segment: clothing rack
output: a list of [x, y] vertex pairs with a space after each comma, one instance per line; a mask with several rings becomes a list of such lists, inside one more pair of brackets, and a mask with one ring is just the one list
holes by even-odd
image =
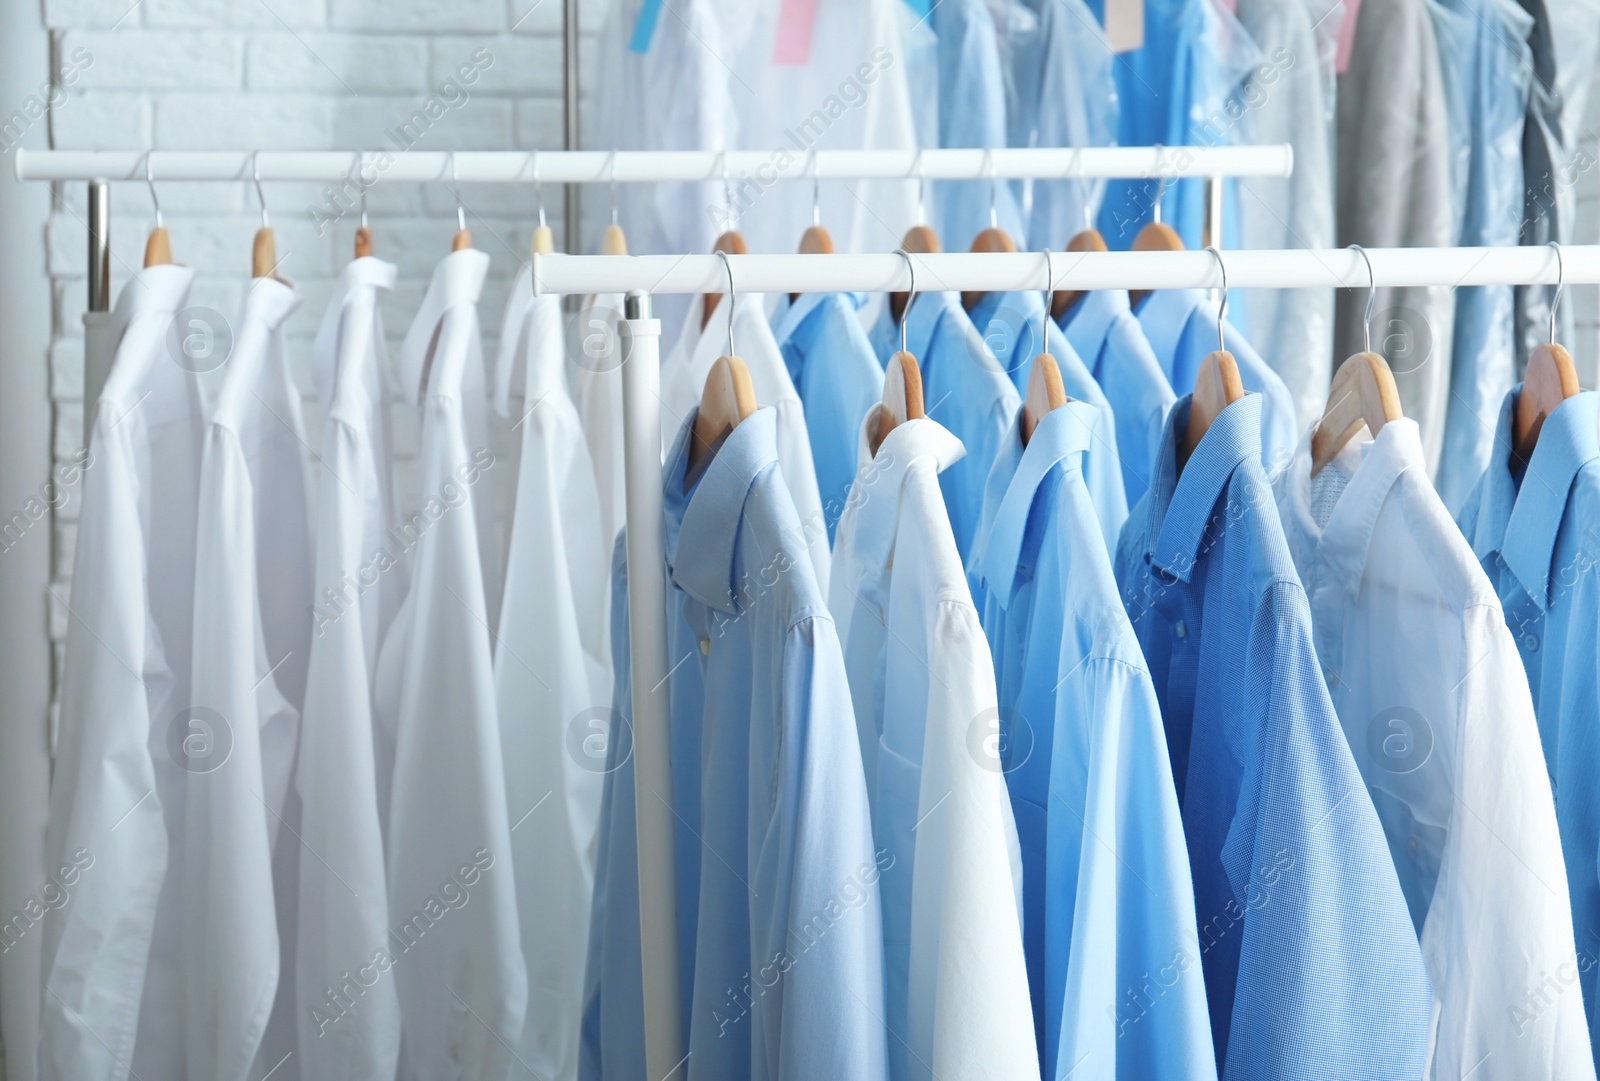
[[[262, 152], [16, 151], [14, 169], [19, 180], [88, 182], [88, 307], [85, 317], [85, 402], [94, 401], [110, 361], [110, 182], [225, 181], [393, 182], [579, 184], [770, 180], [1148, 178], [1157, 183], [1192, 176], [1207, 180], [1205, 238], [1220, 241], [1222, 178], [1290, 176], [1293, 150], [1283, 146], [882, 151], [808, 151], [793, 155], [788, 168], [769, 178], [759, 170], [774, 167], [773, 152], [487, 151], [387, 153], [382, 151]], [[664, 541], [660, 529], [632, 529], [627, 534], [633, 731], [647, 1070], [653, 1078], [671, 1078], [684, 1063], [676, 933], [674, 840], [668, 722]], [[621, 257], [553, 255], [534, 257], [535, 290], [540, 293], [621, 292], [627, 294], [621, 323], [626, 509], [629, 522], [661, 522], [659, 375], [661, 322], [650, 317], [649, 294], [721, 291], [728, 271], [710, 255]], [[901, 256], [870, 255], [732, 256], [729, 263], [736, 287], [754, 292], [906, 289], [911, 284]], [[1547, 249], [1370, 252], [1379, 285], [1556, 281], [1555, 260]], [[1058, 254], [1048, 258], [1055, 287], [1063, 289], [1213, 287], [1223, 285], [1217, 257], [1207, 252]], [[1353, 252], [1230, 252], [1225, 283], [1236, 286], [1367, 285], [1365, 266]], [[1046, 288], [1044, 255], [916, 255], [918, 279], [925, 290]], [[1600, 247], [1566, 249], [1568, 282], [1600, 282]], [[575, 235], [575, 199], [568, 198], [568, 236]], [[567, 115], [569, 141], [575, 137], [575, 116]]]

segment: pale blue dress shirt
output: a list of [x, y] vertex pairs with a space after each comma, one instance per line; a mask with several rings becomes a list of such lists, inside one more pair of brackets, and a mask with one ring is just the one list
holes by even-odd
[[[1068, 338], [1057, 330], [1049, 335], [1048, 350], [1056, 360], [1066, 395], [1094, 406], [1092, 437], [1096, 452], [1087, 459], [1083, 474], [1108, 552], [1113, 552], [1129, 507], [1121, 470], [1115, 413], [1106, 396]], [[1033, 358], [1046, 348], [1042, 336], [1047, 316], [1042, 292], [987, 292], [971, 311], [972, 321], [1022, 396], [1025, 392]]]
[[1584, 391], [1566, 400], [1546, 418], [1520, 484], [1511, 464], [1512, 419], [1520, 385], [1504, 397], [1488, 468], [1460, 514], [1459, 523], [1494, 585], [1528, 677], [1556, 805], [1579, 959], [1578, 972], [1593, 1042], [1596, 1032], [1596, 973], [1600, 963], [1600, 787], [1600, 638], [1595, 631], [1600, 608], [1600, 471], [1600, 392]]
[[1177, 396], [1155, 355], [1137, 317], [1132, 314], [1126, 290], [1104, 290], [1085, 293], [1063, 316], [1061, 325], [1068, 339], [1103, 392], [1116, 418], [1116, 441], [1128, 507], [1132, 507], [1151, 486], [1153, 463], [1167, 414]]
[[[925, 413], [952, 433], [966, 447], [967, 455], [938, 474], [962, 564], [970, 566], [969, 555], [982, 504], [984, 485], [999, 448], [1015, 424], [1021, 401], [1016, 389], [962, 307], [958, 293], [917, 293], [906, 316], [906, 348], [920, 363]], [[900, 334], [886, 304], [870, 336], [881, 365], [900, 349]], [[974, 593], [974, 602], [981, 608], [982, 596]]]
[[1176, 446], [1187, 424], [1190, 398], [1181, 397], [1168, 417], [1152, 490], [1129, 515], [1115, 561], [1118, 581], [1160, 700], [1193, 873], [1202, 962], [1219, 1066], [1224, 1079], [1327, 1078], [1418, 1078], [1423, 1070], [1431, 1019], [1431, 987], [1382, 828], [1333, 708], [1314, 652], [1308, 601], [1290, 558], [1270, 484], [1260, 464], [1262, 395], [1250, 393], [1220, 413], [1178, 476]]
[[[1205, 357], [1218, 348], [1218, 304], [1199, 288], [1153, 291], [1140, 304], [1135, 313], [1154, 354], [1175, 393], [1190, 393]], [[1293, 459], [1298, 433], [1294, 401], [1284, 382], [1228, 319], [1223, 321], [1223, 341], [1236, 362], [1244, 389], [1261, 395], [1262, 401], [1255, 408], [1260, 415], [1263, 463], [1270, 475], [1278, 472]]]
[[1091, 438], [1093, 406], [1076, 400], [1045, 414], [1025, 448], [1016, 434], [1006, 442], [989, 476], [976, 561], [988, 595], [983, 623], [995, 659], [1001, 754], [1022, 849], [1025, 953], [1046, 1078], [1063, 1076], [1190, 1079], [1216, 1076], [1189, 862], [1155, 689], [1122, 604], [1092, 513], [1081, 466], [1101, 451]]
[[801, 295], [776, 314], [772, 329], [804, 410], [820, 495], [830, 543], [847, 499], [856, 467], [857, 435], [861, 419], [881, 396], [884, 373], [857, 315], [863, 297], [850, 293], [814, 293]]
[[[737, 425], [684, 491], [690, 412], [668, 455], [663, 484], [668, 594], [666, 611], [680, 977], [688, 1081], [785, 1081], [829, 1077], [884, 1081], [888, 1077], [879, 878], [857, 735], [839, 640], [810, 563], [799, 518], [778, 467], [775, 411], [764, 407]], [[612, 642], [616, 676], [615, 707], [573, 720], [580, 741], [597, 729], [609, 740], [587, 973], [579, 1076], [610, 1081], [645, 1081], [636, 845], [624, 533], [617, 542], [613, 573]]]

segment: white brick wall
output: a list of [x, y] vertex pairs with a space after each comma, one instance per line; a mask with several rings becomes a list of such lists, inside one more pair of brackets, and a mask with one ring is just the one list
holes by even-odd
[[[63, 149], [329, 149], [394, 147], [385, 132], [404, 123], [476, 54], [480, 75], [448, 109], [415, 144], [423, 150], [553, 148], [561, 146], [561, 0], [44, 0], [55, 56], [79, 69], [50, 115], [51, 145]], [[197, 269], [192, 301], [232, 316], [242, 303], [258, 209], [251, 185], [161, 183], [158, 157], [156, 180], [176, 260]], [[328, 210], [326, 191], [312, 184], [267, 183], [265, 191], [285, 276], [295, 281], [305, 300], [288, 324], [288, 346], [305, 399], [308, 434], [315, 444], [322, 424], [308, 377], [309, 347], [335, 278], [350, 256], [356, 214], [347, 214], [319, 232], [310, 209]], [[47, 237], [54, 300], [51, 378], [57, 458], [71, 455], [82, 440], [82, 315], [86, 294], [85, 185], [58, 185]], [[378, 183], [367, 196], [377, 254], [399, 265], [399, 284], [383, 311], [393, 352], [455, 228], [453, 197], [441, 186]], [[475, 244], [493, 258], [481, 308], [486, 350], [491, 357], [510, 279], [527, 253], [535, 204], [529, 188], [463, 187]], [[113, 186], [112, 279], [117, 292], [136, 271], [154, 214], [143, 184]], [[404, 505], [415, 501], [418, 419], [413, 408], [396, 402], [398, 485]], [[76, 500], [57, 513], [51, 565], [56, 594], [66, 597], [76, 533]], [[604, 19], [607, 0], [582, 0], [584, 106], [593, 79], [595, 33]], [[560, 237], [562, 194], [554, 185], [545, 191], [547, 212]], [[58, 670], [65, 612], [57, 610], [50, 620]]]

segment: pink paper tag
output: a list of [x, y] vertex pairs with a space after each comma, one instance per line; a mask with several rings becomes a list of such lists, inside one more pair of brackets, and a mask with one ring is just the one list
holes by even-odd
[[1218, 0], [1219, 5], [1231, 15], [1237, 15], [1237, 0]]
[[1125, 53], [1141, 48], [1144, 41], [1144, 9], [1143, 0], [1107, 0], [1104, 10], [1103, 25], [1108, 43], [1114, 53]]
[[1347, 71], [1353, 49], [1353, 43], [1361, 0], [1343, 0], [1344, 8], [1344, 16], [1338, 30], [1337, 49], [1335, 63], [1336, 73], [1343, 74]]
[[773, 57], [773, 63], [782, 66], [805, 66], [809, 61], [817, 4], [817, 0], [781, 0]]

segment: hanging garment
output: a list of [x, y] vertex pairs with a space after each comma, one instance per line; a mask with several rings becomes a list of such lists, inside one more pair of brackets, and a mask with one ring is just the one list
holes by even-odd
[[860, 480], [839, 527], [830, 606], [841, 634], [878, 850], [901, 854], [881, 877], [890, 1061], [893, 1078], [1038, 1078], [1017, 896], [1021, 885], [1016, 829], [997, 762], [973, 753], [972, 726], [996, 715], [993, 662], [972, 604], [936, 476], [965, 452], [953, 435], [928, 418], [909, 420], [894, 427], [873, 454], [881, 406], [874, 406], [858, 427]]
[[[1466, 121], [1469, 153], [1458, 243], [1465, 246], [1509, 246], [1519, 243], [1525, 194], [1521, 152], [1532, 77], [1532, 56], [1527, 40], [1534, 21], [1514, 0], [1441, 0], [1433, 7], [1447, 94], [1459, 92]], [[1495, 407], [1516, 380], [1513, 287], [1480, 286], [1457, 289], [1449, 404], [1444, 445], [1437, 474], [1438, 491], [1448, 507], [1459, 510], [1489, 462]]]
[[1561, 994], [1536, 1010], [1522, 1011], [1525, 995], [1555, 972], [1577, 972], [1565, 867], [1531, 700], [1498, 600], [1427, 476], [1416, 422], [1403, 418], [1385, 423], [1375, 440], [1363, 430], [1313, 479], [1310, 433], [1274, 486], [1285, 535], [1311, 605], [1313, 640], [1331, 698], [1382, 824], [1432, 981], [1436, 1003], [1428, 1077], [1585, 1078], [1594, 1072], [1580, 994]]
[[[1015, 147], [1097, 147], [1115, 144], [1118, 124], [1118, 105], [1112, 51], [1097, 20], [1083, 0], [1021, 0], [1015, 4], [1032, 17], [1025, 22], [1017, 19], [1004, 44], [1009, 63], [1007, 122], [1008, 145]], [[1029, 247], [1064, 247], [1072, 236], [1091, 225], [1106, 185], [1103, 180], [1076, 179], [1035, 179], [1022, 185], [1027, 224], [1025, 238]]]
[[[1547, 771], [1554, 792], [1578, 955], [1577, 971], [1561, 968], [1537, 987], [1562, 1003], [1576, 981], [1581, 987], [1594, 1051], [1600, 1052], [1596, 1011], [1596, 973], [1600, 968], [1600, 790], [1593, 781], [1600, 769], [1600, 745], [1594, 740], [1594, 719], [1600, 707], [1600, 661], [1597, 656], [1594, 616], [1600, 581], [1600, 549], [1592, 526], [1600, 507], [1600, 394], [1588, 390], [1568, 399], [1545, 419], [1527, 469], [1511, 458], [1513, 412], [1519, 388], [1514, 388], [1502, 404], [1489, 468], [1463, 510], [1459, 524], [1497, 592], [1530, 685]], [[1546, 1024], [1544, 1000], [1519, 997], [1509, 1004], [1516, 1022]]]
[[[1094, 406], [1092, 440], [1096, 451], [1085, 464], [1084, 476], [1108, 553], [1113, 552], [1128, 508], [1118, 452], [1115, 415], [1106, 397], [1066, 336], [1056, 333], [1047, 344], [1056, 361], [1066, 395]], [[1041, 332], [1047, 317], [1042, 293], [1029, 291], [1014, 293], [987, 293], [971, 311], [971, 318], [1003, 369], [1008, 372], [1020, 395], [1025, 395], [1033, 358], [1046, 349]]]
[[[1198, 289], [1152, 291], [1141, 303], [1135, 313], [1152, 351], [1175, 392], [1190, 393], [1204, 358], [1218, 347], [1218, 304]], [[1223, 321], [1223, 345], [1234, 356], [1244, 389], [1261, 394], [1260, 409], [1263, 464], [1273, 474], [1291, 460], [1296, 443], [1295, 403], [1284, 383], [1229, 319]]]
[[1151, 486], [1153, 466], [1166, 416], [1176, 398], [1166, 375], [1155, 356], [1138, 318], [1132, 314], [1125, 289], [1084, 292], [1075, 305], [1064, 314], [1061, 325], [1066, 337], [1105, 396], [1115, 420], [1116, 443], [1127, 505], [1131, 509]]
[[[804, 407], [764, 313], [761, 295], [740, 293], [732, 308], [731, 331], [738, 354], [746, 363], [758, 404], [775, 407], [779, 448], [784, 479], [800, 517], [804, 546], [808, 549], [819, 584], [826, 589], [830, 560], [829, 537]], [[663, 437], [676, 430], [698, 406], [706, 379], [717, 358], [729, 349], [730, 318], [727, 294], [723, 296], [702, 329], [703, 296], [694, 296], [677, 343], [661, 362], [660, 389]]]
[[403, 1020], [399, 1077], [404, 1081], [443, 1077], [508, 1078], [524, 1023], [529, 988], [520, 942], [490, 639], [495, 622], [488, 603], [474, 487], [496, 463], [483, 438], [484, 378], [476, 305], [489, 262], [488, 254], [469, 248], [453, 252], [439, 262], [416, 321], [407, 332], [398, 366], [403, 390], [422, 410], [422, 505], [413, 520], [419, 532], [413, 556], [414, 580], [381, 648], [373, 707], [394, 738], [395, 754], [387, 849], [393, 973]]
[[[1243, 109], [1236, 95], [1247, 75], [1264, 62], [1260, 52], [1237, 21], [1215, 0], [1144, 0], [1143, 46], [1115, 57], [1119, 119], [1117, 144], [1128, 146], [1227, 146], [1247, 141], [1238, 124]], [[1111, 249], [1128, 248], [1160, 199], [1163, 221], [1175, 228], [1188, 248], [1200, 248], [1205, 214], [1203, 183], [1196, 179], [1169, 179], [1170, 171], [1145, 178], [1109, 181], [1099, 212], [1099, 229]], [[1238, 215], [1234, 180], [1224, 181], [1224, 248], [1236, 248]], [[1088, 0], [1088, 5], [1102, 24], [1106, 0]]]
[[[1519, 244], [1538, 245], [1570, 239], [1570, 223], [1575, 207], [1563, 135], [1563, 102], [1560, 96], [1554, 23], [1544, 0], [1519, 0], [1531, 21], [1527, 40], [1531, 78], [1521, 146], [1523, 204]], [[1532, 351], [1548, 339], [1551, 297], [1546, 286], [1515, 286], [1514, 297], [1515, 371], [1519, 381]], [[1570, 309], [1560, 313], [1560, 340], [1573, 341]], [[1583, 13], [1584, 3], [1571, 5]]]
[[1101, 451], [1090, 435], [1093, 407], [1074, 400], [1042, 417], [1025, 449], [1017, 433], [1006, 441], [989, 477], [979, 544], [974, 553], [988, 596], [984, 622], [1000, 687], [996, 723], [1000, 756], [994, 766], [1005, 775], [1022, 845], [1025, 943], [1037, 1034], [1047, 1077], [1203, 1078], [1216, 1076], [1188, 858], [1155, 691], [1117, 593], [1110, 562], [1095, 527], [1081, 463]]
[[[280, 953], [292, 963], [293, 939], [281, 950], [272, 851], [280, 842], [298, 849], [299, 803], [286, 807], [309, 659], [313, 592], [310, 482], [300, 399], [284, 354], [281, 325], [301, 302], [292, 285], [262, 276], [249, 285], [221, 391], [205, 433], [195, 543], [191, 747], [213, 740], [218, 761], [188, 772], [184, 907], [188, 1045], [186, 1077], [246, 1080], [277, 1065], [292, 1048], [292, 1024], [284, 1024], [283, 1047], [254, 1066], [280, 985]], [[288, 907], [296, 904], [295, 893], [278, 894]]]
[[213, 765], [220, 745], [203, 737], [226, 731], [227, 723], [189, 707], [195, 537], [203, 416], [198, 380], [173, 357], [183, 355], [177, 341], [191, 329], [174, 318], [186, 305], [194, 271], [174, 264], [143, 269], [122, 291], [110, 324], [114, 360], [96, 409], [87, 459], [70, 598], [58, 598], [69, 615], [46, 854], [47, 864], [71, 885], [71, 901], [43, 913], [39, 1076], [52, 1081], [124, 1081], [129, 1077], [184, 1077], [184, 991], [183, 861], [187, 770]]
[[312, 375], [325, 416], [320, 451], [312, 635], [295, 786], [301, 805], [294, 981], [298, 1055], [293, 1059], [303, 1077], [359, 1081], [390, 1081], [395, 1075], [401, 1032], [385, 875], [384, 840], [394, 743], [374, 714], [372, 690], [380, 647], [407, 587], [406, 555], [418, 538], [396, 523], [391, 487], [388, 364], [378, 300], [393, 288], [397, 268], [372, 256], [355, 259], [342, 271], [313, 345]]
[[[1000, 446], [1015, 423], [1021, 398], [962, 307], [958, 293], [925, 293], [914, 296], [904, 318], [906, 348], [920, 363], [926, 416], [939, 422], [962, 442], [967, 455], [938, 474], [959, 553], [966, 566], [981, 509], [984, 482]], [[900, 332], [886, 304], [870, 334], [879, 362], [885, 365], [900, 346]], [[981, 594], [974, 590], [974, 604], [981, 604]]]
[[[841, 648], [810, 563], [779, 461], [778, 412], [768, 406], [741, 421], [684, 490], [692, 412], [676, 435], [663, 474], [671, 753], [680, 969], [688, 1081], [739, 1077], [760, 1081], [841, 1078], [881, 1081], [888, 1078], [879, 876], [907, 853], [873, 851], [868, 801]], [[610, 740], [591, 928], [580, 1078], [621, 1081], [645, 1080], [632, 742]], [[612, 639], [618, 715], [624, 731], [631, 715], [626, 568], [620, 542], [613, 563]]]
[[[1326, 249], [1334, 246], [1334, 169], [1327, 121], [1334, 103], [1326, 98], [1315, 19], [1325, 16], [1332, 1], [1317, 0], [1316, 14], [1300, 0], [1239, 0], [1236, 16], [1262, 53], [1262, 63], [1251, 71], [1234, 99], [1244, 108], [1237, 142], [1256, 145], [1289, 144], [1293, 150], [1293, 176], [1282, 178], [1256, 177], [1237, 179], [1240, 246], [1246, 249]], [[1331, 378], [1334, 293], [1331, 289], [1250, 289], [1243, 329], [1288, 388], [1295, 403], [1298, 432], [1321, 416]]]
[[[1005, 81], [993, 18], [984, 0], [944, 0], [932, 6], [930, 22], [938, 41], [938, 96], [939, 146], [945, 148], [994, 148], [1007, 146]], [[974, 236], [993, 223], [1015, 240], [1025, 239], [1024, 223], [1011, 186], [1002, 180], [938, 181], [933, 186], [938, 209], [938, 233], [953, 250], [964, 250]]]
[[568, 377], [596, 480], [601, 524], [600, 532], [607, 553], [626, 517], [623, 451], [623, 404], [621, 367], [624, 357], [617, 326], [624, 317], [623, 294], [592, 294], [584, 297], [567, 339]]
[[[1338, 245], [1449, 247], [1454, 239], [1447, 108], [1436, 39], [1424, 0], [1362, 0], [1348, 67], [1338, 80], [1337, 199]], [[1406, 415], [1418, 421], [1430, 470], [1438, 470], [1449, 394], [1455, 300], [1453, 289], [1438, 287], [1380, 288], [1372, 305], [1372, 345], [1391, 365]], [[1369, 299], [1364, 291], [1344, 291], [1337, 297], [1333, 356], [1344, 358], [1364, 349], [1363, 322]]]
[[[520, 277], [507, 307], [496, 368], [495, 408], [504, 418], [520, 414], [521, 454], [501, 622], [494, 643], [494, 671], [522, 950], [528, 976], [528, 1016], [516, 1054], [523, 1069], [551, 1081], [575, 1079], [596, 835], [605, 764], [604, 747], [611, 734], [611, 679], [606, 625], [609, 552], [595, 480], [576, 407], [568, 390], [560, 297], [532, 295], [530, 283]], [[526, 375], [520, 409], [511, 400], [510, 381], [519, 356]]]
[[1181, 398], [1169, 416], [1157, 464], [1156, 485], [1130, 516], [1116, 559], [1119, 586], [1158, 691], [1194, 878], [1202, 964], [1220, 1072], [1225, 1081], [1276, 1078], [1417, 1078], [1423, 1070], [1430, 1026], [1431, 994], [1423, 960], [1381, 827], [1316, 665], [1308, 603], [1290, 558], [1260, 458], [1262, 394], [1248, 394], [1218, 415], [1178, 476], [1176, 446], [1189, 418], [1189, 397]]
[[856, 312], [864, 299], [860, 294], [838, 293], [800, 295], [773, 323], [773, 333], [804, 409], [817, 482], [830, 543], [835, 539], [837, 523], [845, 508], [856, 472], [856, 438], [860, 420], [882, 395], [884, 375]]

